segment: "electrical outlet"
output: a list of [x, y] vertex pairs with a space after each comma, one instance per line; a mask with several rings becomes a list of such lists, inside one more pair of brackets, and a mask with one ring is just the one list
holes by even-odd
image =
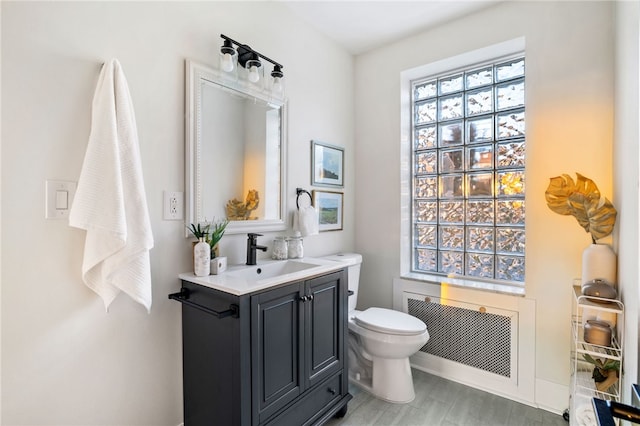
[[183, 192], [167, 191], [163, 191], [163, 220], [184, 220], [184, 199]]

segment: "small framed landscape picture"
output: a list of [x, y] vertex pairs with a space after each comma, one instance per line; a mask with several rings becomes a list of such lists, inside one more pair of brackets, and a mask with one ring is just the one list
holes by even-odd
[[343, 229], [343, 193], [337, 192], [313, 190], [313, 195], [314, 205], [318, 213], [319, 225], [319, 231], [334, 231]]
[[312, 140], [312, 156], [311, 154], [312, 185], [339, 187], [343, 187], [344, 148], [339, 147]]

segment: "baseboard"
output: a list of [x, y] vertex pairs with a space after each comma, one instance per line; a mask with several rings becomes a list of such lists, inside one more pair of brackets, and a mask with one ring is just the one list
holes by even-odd
[[539, 408], [561, 415], [569, 406], [569, 387], [545, 380], [540, 379], [536, 379], [535, 394], [536, 402]]

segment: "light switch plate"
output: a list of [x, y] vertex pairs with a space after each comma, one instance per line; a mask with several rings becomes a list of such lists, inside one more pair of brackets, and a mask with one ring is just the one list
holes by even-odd
[[76, 182], [71, 181], [51, 180], [46, 180], [45, 185], [45, 219], [64, 219], [68, 217], [70, 208], [72, 204], [76, 189]]

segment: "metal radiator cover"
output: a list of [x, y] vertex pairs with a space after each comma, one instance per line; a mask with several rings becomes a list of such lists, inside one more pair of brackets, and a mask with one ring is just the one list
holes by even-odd
[[427, 301], [407, 298], [407, 309], [409, 314], [422, 320], [427, 326], [430, 338], [420, 351], [511, 379], [511, 371], [512, 343], [512, 322], [509, 316], [495, 314]]

